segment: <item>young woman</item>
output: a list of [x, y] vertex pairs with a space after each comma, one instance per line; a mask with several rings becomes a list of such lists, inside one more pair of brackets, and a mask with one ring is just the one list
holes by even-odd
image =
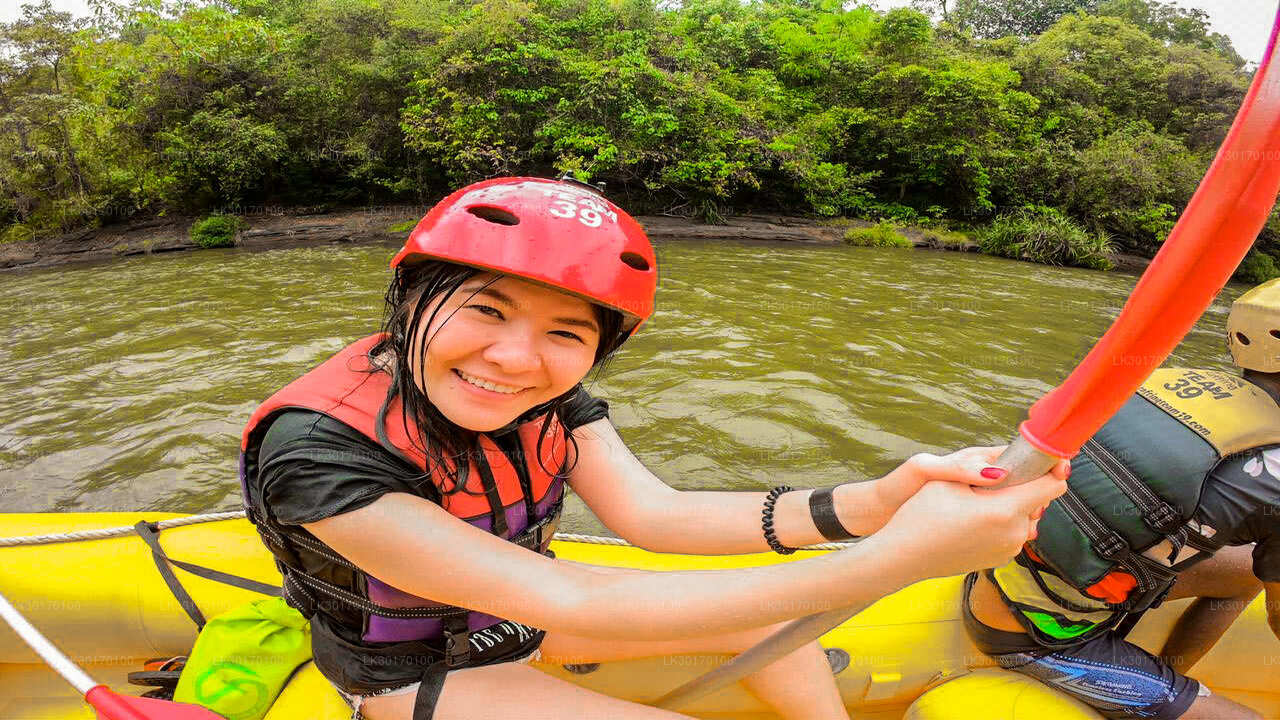
[[[500, 178], [465, 187], [432, 208], [395, 258], [384, 331], [358, 341], [281, 390], [257, 409], [244, 432], [242, 462], [246, 506], [283, 570], [287, 599], [311, 619], [316, 664], [363, 718], [413, 720], [492, 717], [653, 719], [685, 716], [593, 693], [528, 667], [526, 662], [582, 663], [683, 653], [741, 652], [769, 635], [781, 623], [819, 608], [869, 602], [915, 581], [1003, 563], [1033, 534], [1037, 512], [1064, 489], [1065, 464], [1030, 484], [990, 493], [971, 486], [997, 483], [1004, 471], [989, 467], [999, 448], [974, 448], [943, 457], [917, 455], [882, 479], [814, 491], [678, 492], [651, 474], [628, 450], [609, 422], [606, 403], [588, 396], [579, 383], [650, 316], [657, 279], [654, 254], [640, 226], [620, 209], [580, 183], [529, 178]], [[871, 534], [851, 549], [800, 562], [726, 571], [660, 572], [603, 568], [556, 560], [548, 550], [567, 482], [608, 527], [632, 543], [655, 551], [708, 554], [749, 553]], [[822, 651], [815, 643], [746, 678], [745, 685], [782, 717], [811, 720], [848, 718]]]

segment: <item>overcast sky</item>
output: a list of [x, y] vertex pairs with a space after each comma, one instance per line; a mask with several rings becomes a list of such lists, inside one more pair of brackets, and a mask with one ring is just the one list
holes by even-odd
[[[1197, 8], [1208, 12], [1213, 30], [1227, 35], [1240, 55], [1247, 61], [1260, 62], [1264, 53], [1277, 8], [1276, 0], [1172, 0], [1174, 4], [1186, 8]], [[872, 0], [872, 3], [883, 9], [908, 5], [910, 0]]]
[[[1209, 14], [1214, 30], [1230, 37], [1236, 49], [1244, 59], [1255, 62], [1260, 61], [1265, 49], [1276, 10], [1277, 4], [1275, 0], [1173, 0], [1179, 6], [1204, 10]], [[59, 9], [68, 10], [79, 15], [88, 15], [89, 11], [86, 0], [54, 0], [53, 5]], [[0, 0], [0, 21], [9, 21], [20, 16], [20, 2], [16, 0]], [[883, 9], [909, 4], [910, 0], [870, 0]]]

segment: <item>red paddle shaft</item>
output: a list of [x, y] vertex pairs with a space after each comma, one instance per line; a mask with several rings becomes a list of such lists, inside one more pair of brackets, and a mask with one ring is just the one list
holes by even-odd
[[1271, 212], [1280, 188], [1280, 66], [1273, 62], [1280, 22], [1278, 15], [1264, 59], [1232, 127], [1206, 175], [1168, 239], [1138, 283], [1116, 321], [1064, 383], [1034, 403], [1019, 432], [1037, 450], [1056, 458], [1070, 458], [1128, 399], [1186, 335], [1226, 283], [1249, 250]]

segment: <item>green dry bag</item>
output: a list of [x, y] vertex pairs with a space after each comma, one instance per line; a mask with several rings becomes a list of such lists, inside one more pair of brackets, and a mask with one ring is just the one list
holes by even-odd
[[230, 720], [259, 720], [264, 717], [294, 671], [312, 657], [310, 626], [306, 619], [281, 598], [268, 598], [244, 605], [212, 618], [200, 633], [175, 690], [174, 701], [200, 705]]

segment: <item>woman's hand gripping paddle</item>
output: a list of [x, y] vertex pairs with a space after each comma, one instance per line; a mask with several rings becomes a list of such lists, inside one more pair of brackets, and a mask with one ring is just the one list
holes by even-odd
[[[1212, 302], [1251, 247], [1275, 204], [1280, 185], [1280, 67], [1273, 62], [1280, 21], [1278, 16], [1265, 57], [1231, 129], [1213, 163], [1170, 236], [1136, 286], [1119, 317], [1067, 380], [1033, 405], [1019, 435], [996, 463], [1010, 472], [1005, 485], [1026, 482], [1046, 473], [1060, 458], [1070, 458], [1109, 419], [1167, 357]], [[665, 695], [655, 704], [672, 710], [748, 675], [829, 632], [864, 608], [844, 608], [799, 619], [730, 662]]]
[[222, 717], [202, 707], [149, 698], [119, 695], [92, 680], [83, 670], [62, 653], [21, 615], [4, 596], [0, 593], [0, 617], [53, 669], [80, 692], [97, 713], [99, 720], [224, 720]]

